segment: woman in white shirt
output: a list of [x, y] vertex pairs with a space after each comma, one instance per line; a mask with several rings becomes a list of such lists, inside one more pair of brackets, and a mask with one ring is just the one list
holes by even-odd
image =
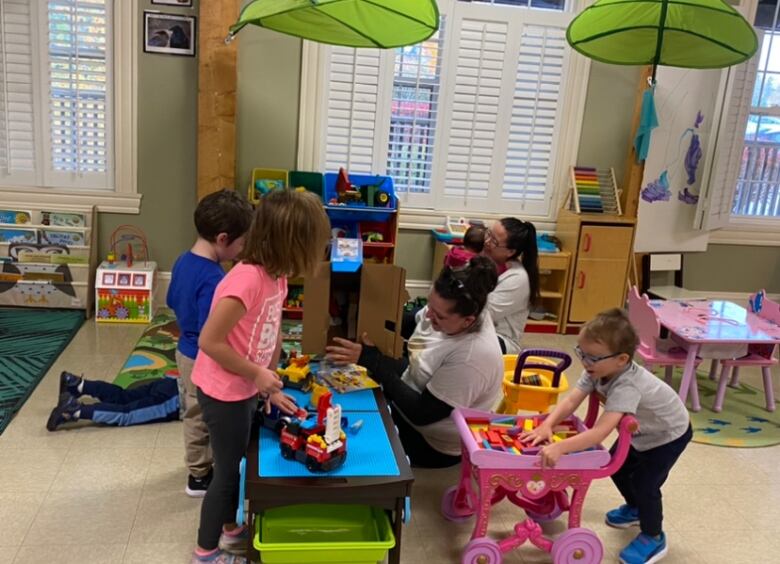
[[487, 230], [483, 253], [496, 263], [499, 275], [497, 287], [488, 297], [487, 307], [495, 326], [503, 354], [519, 354], [521, 350], [521, 340], [531, 307], [539, 302], [540, 290], [536, 230], [532, 223], [509, 217], [496, 222]]
[[410, 358], [394, 359], [384, 355], [363, 335], [361, 344], [342, 339], [334, 339], [336, 344], [327, 348], [328, 358], [335, 362], [357, 363], [367, 368], [375, 380], [382, 384], [384, 393], [393, 406], [392, 414], [405, 450], [414, 467], [448, 467], [460, 462], [460, 438], [450, 414], [456, 406], [490, 410], [500, 401], [503, 366], [500, 349], [492, 321], [485, 307], [488, 295], [496, 286], [497, 275], [494, 263], [486, 257], [476, 256], [462, 269], [443, 268], [429, 295], [428, 305], [417, 314], [417, 325], [408, 345]]

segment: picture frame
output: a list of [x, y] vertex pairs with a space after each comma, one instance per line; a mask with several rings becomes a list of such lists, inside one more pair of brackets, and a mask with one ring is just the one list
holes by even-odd
[[151, 5], [163, 5], [181, 7], [186, 7], [190, 8], [193, 7], [193, 0], [151, 0]]
[[191, 15], [171, 14], [144, 10], [144, 52], [183, 56], [196, 56], [197, 35], [196, 16]]
[[103, 273], [103, 275], [102, 284], [106, 286], [113, 286], [115, 283], [116, 278], [115, 277], [115, 273]]
[[145, 287], [146, 283], [146, 275], [144, 274], [134, 274], [133, 277], [133, 286], [136, 287]]

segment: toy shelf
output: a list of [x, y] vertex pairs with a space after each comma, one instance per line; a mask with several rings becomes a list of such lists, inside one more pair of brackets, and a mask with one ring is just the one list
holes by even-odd
[[[288, 279], [288, 294], [285, 300], [282, 310], [282, 327], [281, 327], [283, 346], [285, 352], [289, 354], [293, 350], [298, 353], [302, 353], [301, 344], [303, 329], [303, 296], [304, 278]], [[297, 301], [300, 305], [291, 305]]]
[[76, 309], [85, 309], [88, 318], [92, 311], [97, 247], [95, 238], [97, 231], [97, 215], [94, 206], [70, 206], [66, 209], [29, 203], [10, 209], [0, 209], [0, 305]]
[[529, 316], [526, 327], [526, 332], [564, 332], [565, 325], [566, 298], [570, 274], [571, 252], [557, 252], [555, 253], [539, 253], [539, 261], [541, 293], [540, 309], [544, 311], [545, 315], [544, 319], [534, 319]]

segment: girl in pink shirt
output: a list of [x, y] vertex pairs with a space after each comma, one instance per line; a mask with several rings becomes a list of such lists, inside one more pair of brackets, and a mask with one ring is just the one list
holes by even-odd
[[216, 288], [209, 316], [200, 334], [199, 347], [192, 374], [204, 420], [208, 428], [214, 457], [214, 475], [202, 504], [197, 546], [191, 563], [245, 564], [246, 558], [234, 554], [245, 552], [248, 530], [235, 524], [239, 487], [239, 464], [248, 447], [251, 428], [259, 394], [269, 397], [270, 403], [291, 414], [296, 407], [291, 398], [281, 393], [282, 384], [274, 371], [281, 351], [280, 325], [283, 302], [287, 293], [287, 278], [305, 275], [322, 259], [330, 234], [330, 225], [320, 200], [312, 192], [278, 191], [267, 195], [258, 204], [239, 264], [233, 267]]

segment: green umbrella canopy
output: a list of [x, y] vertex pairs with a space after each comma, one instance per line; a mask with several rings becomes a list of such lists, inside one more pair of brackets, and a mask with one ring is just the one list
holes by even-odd
[[751, 25], [733, 8], [721, 0], [599, 0], [574, 18], [567, 30], [567, 40], [573, 48], [589, 58], [612, 64], [637, 65], [661, 65], [691, 68], [721, 68], [737, 64], [750, 58], [758, 48], [757, 37]]
[[392, 48], [419, 43], [433, 35], [439, 27], [439, 11], [435, 0], [255, 0], [244, 7], [237, 22], [230, 29], [230, 36], [234, 35], [246, 25], [251, 24], [322, 43], [355, 47]]

